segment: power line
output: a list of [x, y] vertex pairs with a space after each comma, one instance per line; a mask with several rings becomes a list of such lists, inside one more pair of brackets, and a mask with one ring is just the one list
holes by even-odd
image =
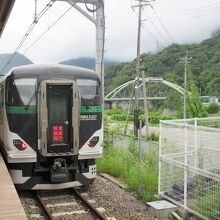
[[168, 31], [167, 29], [160, 18], [152, 6], [152, 9], [154, 13], [158, 19], [158, 20], [164, 29], [167, 34], [171, 40], [172, 42], [176, 42], [169, 32]]
[[50, 9], [54, 2], [54, 0], [50, 0], [50, 1], [42, 10], [35, 18], [34, 20], [29, 27], [21, 40], [11, 56], [2, 69], [1, 73], [0, 74], [1, 76], [3, 72], [7, 70], [7, 68], [9, 65], [11, 63], [18, 53], [18, 52], [26, 40], [29, 36], [33, 29], [36, 25], [40, 18]]
[[161, 39], [163, 39], [164, 43], [165, 41], [167, 45], [171, 45], [170, 44], [168, 41], [162, 34], [155, 24], [147, 13], [145, 13], [149, 20], [152, 25], [158, 34], [160, 35]]
[[[207, 13], [207, 10], [216, 10], [219, 6], [220, 8], [220, 3], [216, 3], [214, 4], [208, 5], [196, 8], [189, 9], [181, 11], [174, 13], [165, 14], [160, 16], [162, 18], [170, 17], [175, 16], [185, 16], [183, 15], [191, 14], [195, 15], [196, 10], [197, 11], [199, 12], [200, 11], [204, 11], [204, 9]], [[152, 20], [157, 18], [158, 17], [153, 17]]]
[[161, 43], [158, 39], [151, 31], [143, 22], [142, 26], [143, 24], [144, 28], [146, 28], [148, 31], [151, 37], [163, 47], [165, 46], [162, 44]]
[[[148, 35], [145, 31], [147, 37], [149, 37], [149, 35], [150, 33], [150, 37], [153, 39], [151, 40], [154, 40], [159, 43], [163, 48], [164, 46], [153, 33], [146, 25], [143, 21], [142, 24], [141, 24], [144, 29], [146, 30], [146, 28], [149, 33], [149, 34]], [[133, 11], [138, 18], [138, 15], [134, 9], [132, 8]]]
[[37, 40], [33, 40], [35, 41], [27, 48], [26, 48], [22, 54], [22, 55], [24, 54], [30, 49], [44, 36], [52, 27], [56, 25], [58, 21], [62, 19], [73, 7], [72, 5], [69, 9], [68, 9], [55, 21], [41, 34], [35, 39]]

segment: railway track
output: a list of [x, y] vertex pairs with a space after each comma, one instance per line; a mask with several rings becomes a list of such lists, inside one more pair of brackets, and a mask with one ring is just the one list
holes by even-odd
[[86, 219], [90, 220], [95, 219], [105, 220], [116, 219], [111, 217], [108, 217], [106, 211], [101, 207], [95, 207], [95, 201], [91, 198], [85, 193], [81, 193], [77, 190], [73, 189], [65, 189], [67, 190], [51, 191], [44, 191], [30, 192], [26, 192], [26, 196], [21, 194], [21, 200], [28, 218], [32, 220], [55, 220], [82, 219], [86, 220]]

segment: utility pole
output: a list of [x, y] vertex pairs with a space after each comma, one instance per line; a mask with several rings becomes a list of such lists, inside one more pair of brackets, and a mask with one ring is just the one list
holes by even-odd
[[138, 114], [139, 108], [138, 99], [140, 94], [139, 87], [139, 78], [141, 70], [141, 58], [140, 54], [141, 38], [141, 34], [142, 16], [142, 12], [143, 6], [151, 6], [150, 3], [151, 1], [155, 1], [153, 0], [135, 0], [139, 2], [139, 4], [131, 7], [134, 7], [132, 8], [138, 7], [138, 26], [137, 45], [137, 53], [136, 60], [137, 58], [136, 69], [135, 88], [135, 93], [134, 91], [135, 96], [134, 111], [134, 134], [136, 138], [138, 135], [138, 130], [136, 124], [137, 126], [139, 118]]
[[184, 63], [184, 107], [183, 118], [186, 119], [187, 117], [187, 65], [190, 61], [192, 58], [192, 57], [188, 55], [188, 51], [186, 51], [186, 53], [185, 57], [181, 59], [181, 62]]
[[184, 115], [183, 113], [184, 121], [184, 200], [183, 204], [185, 209], [187, 206], [187, 202], [188, 202], [187, 198], [188, 190], [187, 186], [188, 176], [188, 169], [187, 171], [188, 163], [188, 142], [187, 125], [187, 120], [186, 122], [187, 114], [186, 110], [187, 106], [187, 65], [192, 58], [188, 56], [188, 51], [186, 51], [186, 53], [185, 57], [181, 59], [181, 63], [182, 61], [184, 64]]
[[144, 105], [145, 119], [146, 137], [147, 139], [150, 134], [149, 131], [148, 114], [148, 106], [146, 94], [146, 84], [144, 71], [144, 67], [142, 65], [141, 67], [142, 78], [143, 84], [143, 93]]

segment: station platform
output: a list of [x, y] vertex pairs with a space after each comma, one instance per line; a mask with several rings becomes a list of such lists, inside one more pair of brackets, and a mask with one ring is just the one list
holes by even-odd
[[27, 218], [22, 205], [19, 198], [11, 178], [1, 154], [0, 155], [0, 220], [27, 220]]

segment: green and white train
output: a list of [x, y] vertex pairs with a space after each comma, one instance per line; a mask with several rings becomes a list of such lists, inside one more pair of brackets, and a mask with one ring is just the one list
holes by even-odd
[[101, 88], [100, 79], [96, 73], [87, 69], [62, 65], [39, 65], [33, 64], [14, 68], [0, 79], [0, 138], [1, 150], [14, 183], [18, 189], [29, 189], [33, 190], [46, 189], [60, 189], [85, 185], [90, 184], [96, 176], [96, 166], [95, 159], [102, 156], [103, 128], [103, 124]]

